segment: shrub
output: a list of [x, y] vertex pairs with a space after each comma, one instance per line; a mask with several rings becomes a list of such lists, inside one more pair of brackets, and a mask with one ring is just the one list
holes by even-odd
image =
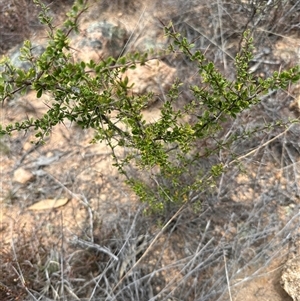
[[[2, 73], [0, 79], [0, 94], [3, 103], [19, 93], [25, 93], [29, 90], [35, 91], [38, 99], [45, 93], [50, 93], [53, 97], [53, 102], [49, 106], [48, 112], [40, 118], [31, 118], [5, 126], [0, 127], [0, 135], [8, 135], [15, 131], [36, 131], [36, 143], [43, 143], [45, 137], [49, 135], [53, 127], [68, 120], [84, 128], [92, 128], [95, 132], [93, 143], [105, 141], [111, 150], [119, 172], [127, 177], [127, 181], [142, 200], [147, 202], [152, 209], [162, 210], [172, 203], [181, 204], [194, 200], [198, 192], [213, 186], [216, 179], [233, 164], [238, 164], [238, 158], [231, 150], [232, 143], [249, 137], [261, 129], [255, 128], [242, 133], [231, 133], [224, 138], [224, 132], [229, 123], [241, 113], [260, 102], [261, 96], [272, 90], [288, 87], [289, 83], [298, 81], [300, 77], [300, 70], [299, 66], [280, 72], [274, 72], [272, 76], [266, 79], [256, 78], [248, 71], [253, 49], [253, 42], [249, 30], [243, 33], [240, 52], [235, 56], [235, 80], [229, 80], [217, 70], [213, 62], [207, 60], [204, 53], [195, 49], [193, 44], [174, 30], [172, 23], [164, 27], [166, 35], [173, 41], [164, 55], [182, 55], [197, 66], [199, 85], [189, 86], [193, 98], [179, 109], [175, 106], [181, 92], [182, 82], [176, 81], [168, 92], [168, 96], [160, 110], [160, 117], [156, 122], [147, 123], [143, 115], [143, 109], [152, 97], [151, 93], [144, 95], [131, 95], [127, 77], [123, 77], [124, 72], [159, 56], [153, 52], [131, 53], [117, 59], [110, 57], [99, 62], [94, 61], [86, 62], [73, 62], [68, 37], [72, 31], [78, 31], [78, 18], [87, 9], [86, 2], [79, 0], [74, 4], [62, 28], [55, 29], [47, 7], [38, 0], [34, 0], [41, 9], [39, 19], [48, 29], [49, 40], [44, 52], [38, 56], [33, 56], [31, 41], [25, 41], [21, 51], [21, 59], [30, 63], [30, 68], [26, 70], [14, 67], [8, 58], [2, 59]], [[151, 181], [145, 180], [140, 176], [134, 176], [129, 171], [129, 167], [149, 174]], [[226, 155], [226, 160], [220, 160], [215, 156], [222, 149]], [[119, 149], [127, 149], [126, 155], [120, 154]], [[267, 123], [263, 129], [273, 126]]]

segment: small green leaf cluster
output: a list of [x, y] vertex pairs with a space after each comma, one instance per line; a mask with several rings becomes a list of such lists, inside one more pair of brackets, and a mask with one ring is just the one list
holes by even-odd
[[[21, 92], [25, 93], [29, 90], [35, 91], [38, 99], [46, 92], [54, 97], [46, 114], [40, 118], [31, 118], [0, 128], [0, 135], [10, 134], [14, 131], [26, 131], [33, 129], [39, 142], [49, 135], [53, 127], [68, 120], [84, 128], [93, 128], [95, 133], [92, 143], [105, 141], [110, 148], [118, 170], [127, 177], [128, 182], [141, 199], [149, 204], [152, 209], [161, 210], [168, 204], [188, 202], [192, 191], [198, 191], [214, 185], [214, 181], [227, 169], [222, 162], [213, 162], [208, 169], [198, 165], [200, 159], [209, 158], [222, 149], [230, 150], [231, 143], [242, 137], [232, 135], [224, 143], [220, 136], [225, 124], [260, 101], [260, 97], [272, 90], [286, 87], [289, 83], [298, 81], [300, 77], [300, 66], [285, 71], [274, 73], [270, 78], [256, 80], [249, 71], [249, 65], [252, 58], [253, 42], [249, 31], [244, 32], [242, 47], [235, 59], [236, 79], [231, 81], [219, 72], [213, 62], [208, 61], [200, 50], [194, 50], [194, 45], [174, 30], [172, 24], [165, 27], [166, 35], [172, 39], [169, 49], [170, 53], [182, 54], [196, 65], [200, 84], [189, 87], [193, 97], [187, 105], [179, 109], [174, 106], [179, 97], [182, 83], [176, 80], [168, 92], [168, 97], [161, 107], [159, 120], [148, 124], [143, 115], [143, 110], [152, 97], [152, 93], [141, 95], [131, 95], [129, 81], [124, 72], [130, 68], [136, 68], [138, 64], [142, 65], [152, 58], [153, 53], [134, 53], [117, 59], [109, 57], [98, 62], [92, 60], [88, 62], [74, 62], [69, 46], [69, 36], [72, 30], [78, 31], [78, 18], [86, 8], [86, 4], [82, 1], [75, 2], [62, 29], [55, 29], [48, 13], [48, 8], [39, 1], [34, 2], [41, 7], [40, 21], [48, 27], [49, 42], [45, 50], [40, 56], [33, 56], [31, 42], [25, 41], [21, 51], [21, 59], [30, 63], [30, 67], [27, 71], [13, 66], [7, 57], [0, 62], [3, 70], [0, 77], [0, 96], [3, 102]], [[127, 166], [134, 166], [144, 172], [156, 168], [157, 172], [151, 184], [129, 175]], [[124, 156], [118, 155], [117, 148], [125, 148], [131, 150]], [[197, 145], [208, 145], [199, 151]], [[191, 121], [191, 116], [196, 117]]]

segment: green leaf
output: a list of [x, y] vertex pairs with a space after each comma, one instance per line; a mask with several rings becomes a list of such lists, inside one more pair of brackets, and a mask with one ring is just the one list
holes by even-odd
[[76, 13], [78, 12], [78, 8], [75, 4], [72, 8], [72, 11]]
[[37, 92], [37, 98], [40, 98], [42, 96], [43, 90], [41, 89], [40, 88]]

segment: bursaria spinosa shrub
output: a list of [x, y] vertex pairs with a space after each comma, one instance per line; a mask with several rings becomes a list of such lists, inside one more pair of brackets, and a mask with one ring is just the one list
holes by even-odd
[[[47, 6], [36, 0], [34, 1], [41, 9], [39, 19], [48, 29], [48, 43], [43, 53], [37, 57], [32, 54], [32, 45], [30, 41], [25, 41], [21, 51], [20, 59], [29, 63], [30, 67], [25, 70], [15, 67], [7, 57], [1, 60], [0, 93], [3, 105], [18, 94], [34, 90], [38, 99], [45, 93], [51, 95], [53, 100], [49, 105], [48, 112], [40, 118], [31, 118], [0, 128], [1, 135], [9, 135], [15, 131], [27, 131], [33, 129], [36, 133], [36, 143], [42, 143], [53, 127], [68, 120], [84, 128], [92, 128], [95, 133], [92, 144], [104, 140], [112, 152], [116, 168], [127, 177], [127, 181], [143, 201], [148, 202], [151, 208], [160, 210], [171, 203], [189, 202], [195, 193], [213, 186], [218, 176], [231, 166], [220, 160], [211, 160], [222, 148], [232, 159], [232, 164], [239, 161], [230, 150], [232, 143], [252, 134], [242, 135], [232, 134], [223, 138], [224, 127], [245, 110], [249, 110], [259, 102], [262, 96], [270, 91], [285, 88], [292, 82], [298, 81], [300, 77], [300, 66], [275, 73], [267, 79], [256, 78], [248, 71], [253, 49], [252, 37], [248, 30], [243, 33], [241, 49], [235, 58], [235, 80], [229, 80], [219, 72], [214, 64], [206, 59], [204, 53], [194, 48], [193, 44], [174, 30], [171, 23], [165, 27], [165, 34], [173, 41], [163, 55], [183, 55], [196, 66], [199, 85], [193, 85], [189, 87], [193, 98], [180, 108], [176, 106], [183, 82], [175, 81], [168, 92], [167, 99], [161, 107], [158, 120], [148, 124], [143, 117], [143, 110], [153, 95], [149, 93], [144, 95], [131, 95], [128, 77], [121, 76], [130, 68], [135, 68], [137, 64], [143, 64], [152, 59], [157, 59], [161, 54], [151, 51], [143, 53], [131, 53], [117, 59], [109, 57], [100, 61], [74, 62], [69, 45], [70, 32], [78, 31], [78, 18], [88, 8], [86, 2], [79, 0], [73, 6], [61, 28], [54, 28]], [[135, 168], [141, 173], [128, 173], [128, 167]], [[119, 148], [127, 149], [126, 155], [117, 151]], [[148, 181], [139, 175], [149, 173]], [[203, 159], [209, 163], [204, 166], [199, 164]], [[199, 150], [198, 145], [207, 145]]]

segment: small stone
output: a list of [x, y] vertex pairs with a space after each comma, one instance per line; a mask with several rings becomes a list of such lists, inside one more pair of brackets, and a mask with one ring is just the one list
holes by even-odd
[[26, 170], [23, 168], [18, 168], [14, 173], [13, 180], [16, 182], [20, 182], [18, 183], [24, 184], [34, 179], [35, 176], [30, 172]]
[[105, 21], [103, 22], [92, 22], [85, 25], [85, 29], [83, 29], [84, 35], [77, 37], [71, 41], [71, 46], [74, 50], [75, 48], [74, 57], [76, 61], [88, 61], [93, 60], [97, 62], [104, 58], [111, 56], [117, 58], [120, 54], [128, 39], [128, 34], [125, 28], [124, 28], [119, 24], [113, 24]]
[[23, 150], [26, 151], [30, 150], [33, 146], [33, 144], [29, 142], [25, 142], [23, 146]]
[[300, 301], [300, 289], [299, 285], [300, 281], [300, 260], [298, 256], [294, 255], [292, 258], [287, 261], [283, 268], [283, 272], [281, 278], [281, 284], [283, 288], [291, 298], [295, 301]]

